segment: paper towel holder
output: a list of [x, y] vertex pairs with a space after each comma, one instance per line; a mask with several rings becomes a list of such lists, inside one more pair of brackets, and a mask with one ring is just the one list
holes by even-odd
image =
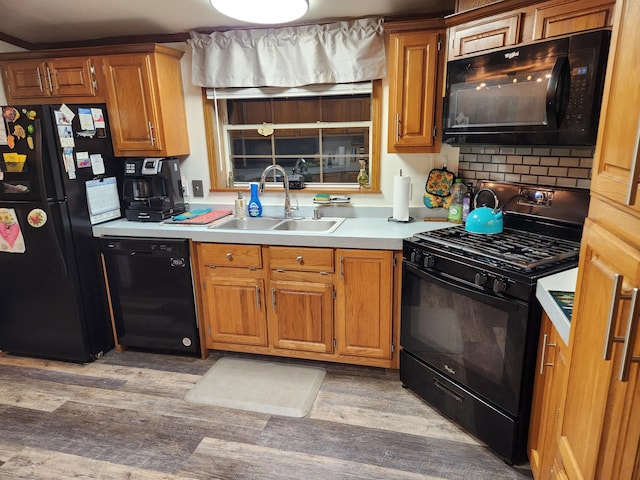
[[390, 222], [399, 223], [410, 223], [414, 221], [414, 218], [410, 216], [409, 216], [408, 220], [399, 220], [392, 217], [388, 217], [388, 221]]
[[[400, 223], [410, 223], [414, 221], [414, 217], [408, 216], [408, 220], [398, 219], [393, 216], [387, 218], [389, 222]], [[395, 214], [395, 197], [394, 195], [394, 216]], [[402, 169], [400, 169], [400, 177], [402, 177]], [[407, 206], [407, 211], [408, 209], [408, 204]], [[395, 191], [394, 189], [394, 193], [395, 195]], [[408, 215], [408, 210], [407, 213]]]

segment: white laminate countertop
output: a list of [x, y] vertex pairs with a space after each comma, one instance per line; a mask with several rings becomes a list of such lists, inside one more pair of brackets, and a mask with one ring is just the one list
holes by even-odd
[[536, 296], [544, 310], [547, 314], [566, 345], [569, 343], [570, 329], [571, 323], [558, 304], [549, 292], [552, 291], [561, 291], [574, 292], [576, 287], [578, 267], [570, 270], [562, 272], [542, 278], [537, 281]]
[[314, 233], [290, 231], [256, 230], [240, 230], [226, 231], [207, 228], [207, 226], [183, 225], [174, 225], [152, 222], [135, 222], [120, 219], [92, 226], [94, 237], [109, 236], [118, 236], [164, 238], [184, 238], [199, 242], [259, 244], [272, 245], [370, 249], [402, 250], [402, 240], [420, 232], [454, 226], [444, 218], [440, 221], [427, 221], [419, 220], [409, 223], [400, 223], [392, 222], [386, 217], [347, 218], [333, 233]]

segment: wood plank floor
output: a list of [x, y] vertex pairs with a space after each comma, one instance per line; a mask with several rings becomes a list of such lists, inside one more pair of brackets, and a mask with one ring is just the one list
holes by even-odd
[[271, 479], [401, 479], [532, 479], [528, 466], [510, 467], [488, 449], [401, 386], [397, 371], [375, 368], [266, 357], [270, 361], [325, 367], [328, 372], [310, 415], [303, 420], [186, 403], [183, 396], [223, 354], [219, 352], [206, 359], [114, 350], [91, 364], [74, 364], [0, 354], [0, 478], [13, 480], [124, 479], [138, 480]]

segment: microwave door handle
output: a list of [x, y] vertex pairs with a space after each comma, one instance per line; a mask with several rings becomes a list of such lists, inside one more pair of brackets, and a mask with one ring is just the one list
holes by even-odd
[[551, 76], [547, 85], [546, 102], [547, 117], [551, 128], [556, 128], [559, 123], [561, 105], [559, 92], [564, 88], [563, 73], [568, 62], [567, 57], [558, 57], [551, 71]]

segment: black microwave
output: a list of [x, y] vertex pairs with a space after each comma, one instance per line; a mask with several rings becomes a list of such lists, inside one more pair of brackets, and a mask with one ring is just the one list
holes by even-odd
[[446, 87], [443, 114], [443, 142], [455, 145], [474, 144], [501, 145], [595, 146], [611, 32], [607, 30], [599, 30], [526, 45], [447, 62]]

